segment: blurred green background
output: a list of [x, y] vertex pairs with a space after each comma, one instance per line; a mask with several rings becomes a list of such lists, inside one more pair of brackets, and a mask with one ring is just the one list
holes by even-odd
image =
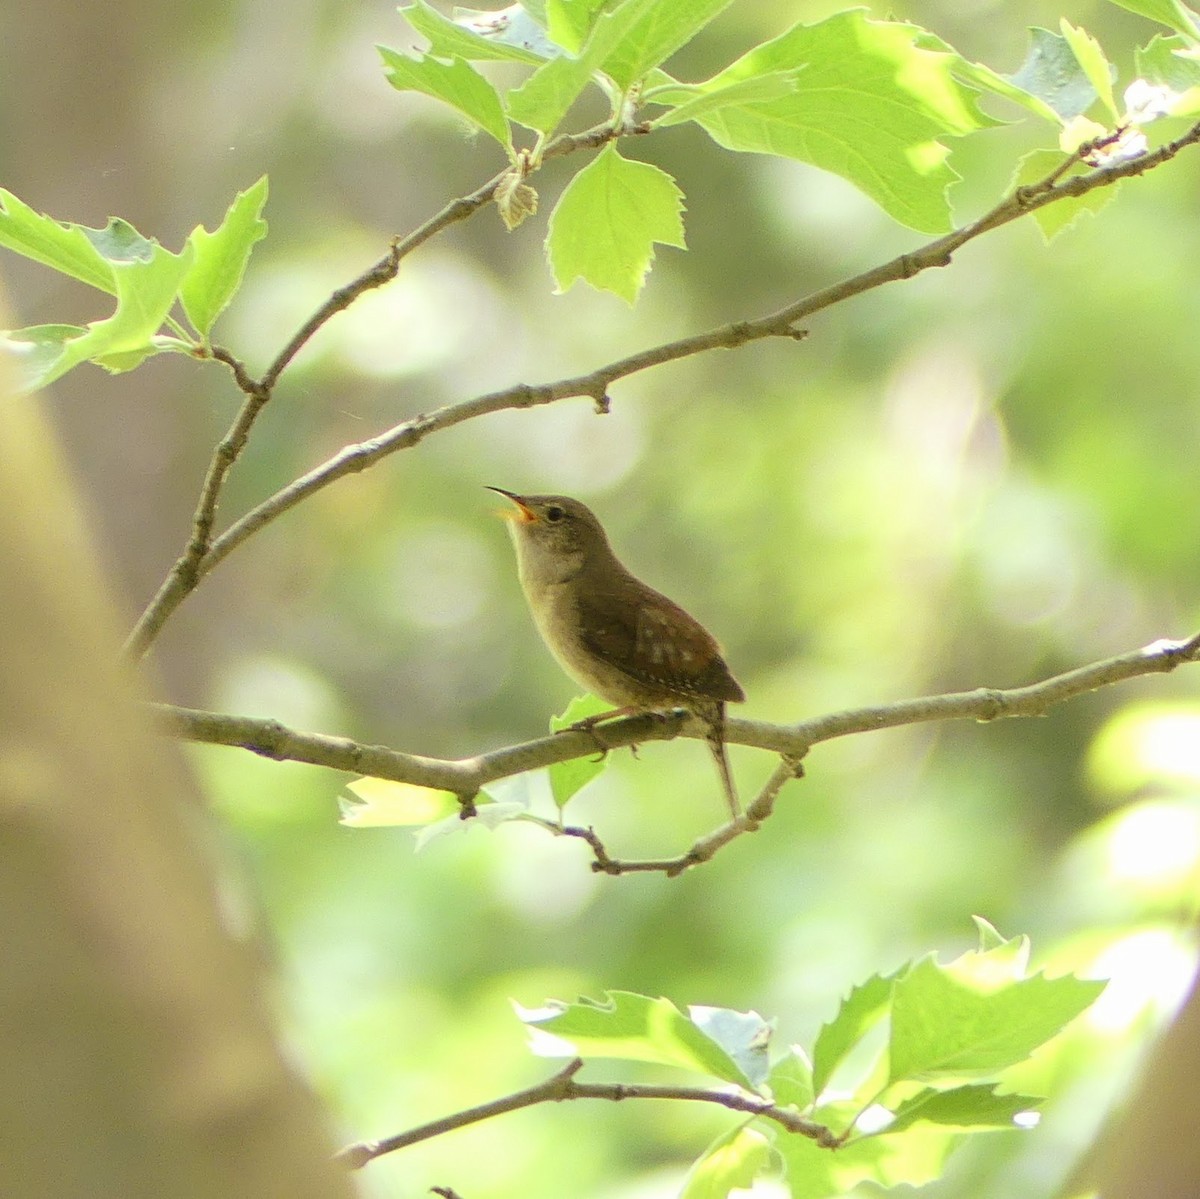
[[[165, 697], [430, 755], [464, 756], [538, 735], [574, 693], [530, 626], [489, 484], [578, 495], [598, 511], [628, 565], [715, 630], [749, 696], [745, 715], [781, 722], [922, 693], [1018, 684], [1200, 626], [1197, 363], [1200, 156], [1191, 150], [1047, 249], [1027, 221], [970, 244], [953, 264], [818, 315], [804, 344], [761, 345], [687, 361], [619, 383], [603, 418], [584, 400], [469, 422], [321, 493], [238, 550], [179, 611], [160, 639], [153, 666]], [[931, 1196], [1050, 1196], [1191, 976], [1200, 845], [1200, 674], [1196, 667], [1103, 691], [1033, 720], [902, 729], [818, 747], [767, 827], [681, 879], [593, 877], [581, 846], [515, 827], [441, 843], [414, 857], [410, 832], [344, 829], [335, 822], [342, 777], [220, 748], [189, 753], [218, 813], [235, 895], [256, 906], [279, 959], [279, 1007], [297, 1059], [329, 1102], [338, 1140], [381, 1136], [527, 1085], [554, 1067], [530, 1058], [510, 1006], [622, 988], [777, 1017], [779, 1042], [808, 1044], [850, 985], [924, 951], [968, 948], [976, 912], [1008, 935], [1028, 931], [1043, 965], [1114, 978], [1102, 1002], [1019, 1081], [1062, 1091], [1035, 1134], [978, 1137]], [[80, 5], [51, 0], [10, 19], [1, 51], [0, 182], [38, 210], [97, 226], [116, 213], [172, 248], [266, 170], [270, 234], [217, 338], [259, 371], [314, 307], [403, 233], [499, 169], [496, 148], [382, 79], [373, 43], [405, 48], [415, 40], [389, 4]], [[556, 297], [540, 252], [545, 216], [576, 160], [553, 162], [538, 179], [544, 214], [510, 235], [488, 209], [405, 262], [399, 280], [333, 320], [290, 369], [235, 471], [221, 511], [229, 519], [332, 453], [416, 413], [520, 381], [547, 382], [688, 332], [764, 312], [920, 244], [841, 181], [803, 167], [719, 152], [698, 130], [676, 128], [628, 147], [674, 174], [687, 194], [688, 253], [663, 249], [637, 308], [582, 288]], [[183, 545], [205, 463], [239, 403], [225, 370], [167, 356], [121, 378], [79, 369], [45, 397], [83, 483], [131, 621]], [[726, 1118], [691, 1106], [561, 1105], [505, 1117], [375, 1163], [360, 1176], [365, 1196], [415, 1195], [446, 1184], [470, 1199], [660, 1199]], [[569, 810], [623, 856], [676, 853], [719, 821], [722, 803], [703, 747], [691, 741], [625, 754]], [[1124, 73], [1156, 28], [1108, 4], [915, 0], [870, 8], [925, 25], [971, 56], [1010, 72], [1024, 56], [1025, 26], [1069, 18], [1097, 36]], [[702, 78], [760, 39], [841, 6], [762, 0], [735, 5], [671, 64], [682, 78]], [[955, 156], [959, 218], [977, 215], [1001, 194], [1020, 154], [1048, 135], [1021, 122], [974, 137]], [[98, 318], [92, 299], [50, 273], [11, 258], [3, 264], [22, 324]], [[770, 773], [769, 757], [735, 747], [733, 761], [744, 795]]]

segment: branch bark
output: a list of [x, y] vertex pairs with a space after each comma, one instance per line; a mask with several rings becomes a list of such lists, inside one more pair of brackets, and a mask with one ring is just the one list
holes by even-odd
[[9, 1196], [86, 1196], [90, 1199], [225, 1198], [351, 1199], [346, 1178], [325, 1160], [326, 1118], [276, 1041], [262, 948], [231, 928], [218, 900], [214, 847], [176, 753], [149, 732], [131, 681], [117, 660], [118, 619], [61, 460], [32, 399], [5, 394], [0, 434], [0, 603], [6, 635], [5, 664], [0, 676], [0, 925], [4, 930], [4, 965], [0, 973], [0, 1138], [3, 1142], [0, 1191]]
[[[495, 780], [596, 753], [598, 739], [606, 750], [651, 741], [706, 737], [703, 723], [678, 710], [667, 717], [639, 716], [613, 721], [588, 732], [566, 732], [460, 759], [429, 758], [341, 737], [295, 731], [276, 721], [228, 715], [156, 703], [153, 708], [168, 733], [186, 740], [239, 747], [269, 758], [301, 762], [470, 796]], [[966, 719], [980, 721], [1041, 715], [1052, 706], [1094, 690], [1148, 674], [1165, 673], [1200, 658], [1200, 633], [1185, 640], [1158, 640], [1142, 648], [1021, 687], [1006, 689], [987, 688], [923, 697], [838, 712], [787, 725], [728, 716], [726, 723], [726, 741], [785, 755], [798, 763], [814, 744], [840, 737], [924, 722]]]
[[[787, 725], [729, 717], [725, 729], [725, 741], [780, 754], [781, 762], [745, 813], [675, 857], [631, 862], [612, 858], [594, 831], [527, 816], [554, 834], [580, 838], [593, 849], [593, 868], [609, 874], [657, 870], [673, 876], [708, 859], [736, 836], [756, 830], [770, 815], [784, 783], [800, 774], [800, 764], [813, 745], [840, 737], [924, 722], [967, 719], [981, 721], [1042, 715], [1054, 705], [1095, 690], [1145, 675], [1164, 673], [1200, 659], [1200, 633], [1181, 640], [1161, 639], [1141, 648], [1020, 687], [1007, 689], [983, 688], [842, 711]], [[587, 732], [566, 732], [460, 759], [429, 758], [345, 738], [295, 731], [277, 722], [157, 704], [152, 706], [167, 733], [186, 740], [239, 747], [272, 759], [294, 761], [455, 793], [464, 804], [464, 816], [473, 814], [472, 798], [490, 783], [512, 775], [595, 754], [598, 740], [606, 751], [643, 742], [679, 738], [705, 739], [705, 725], [681, 710], [666, 716], [645, 715], [619, 720]]]
[[[193, 522], [193, 537], [138, 620], [126, 643], [125, 654], [136, 659], [144, 655], [171, 615], [206, 575], [246, 539], [306, 498], [348, 474], [360, 472], [396, 452], [414, 447], [428, 436], [478, 417], [508, 409], [528, 408], [572, 398], [591, 397], [600, 412], [607, 411], [611, 384], [645, 370], [716, 349], [732, 349], [767, 338], [802, 339], [806, 334], [797, 324], [815, 313], [883, 285], [911, 278], [929, 268], [948, 266], [959, 248], [984, 234], [1049, 205], [1155, 169], [1200, 140], [1199, 121], [1181, 137], [1141, 157], [1066, 178], [1066, 172], [1112, 140], [1110, 136], [1084, 144], [1038, 183], [1018, 188], [980, 218], [891, 261], [752, 320], [743, 320], [643, 350], [584, 374], [541, 385], [519, 384], [409, 419], [367, 441], [347, 446], [249, 511], [213, 541], [209, 537], [221, 485], [284, 369], [315, 333], [362, 294], [395, 278], [402, 258], [451, 225], [470, 216], [491, 200], [506, 170], [469, 195], [456, 200], [404, 239], [394, 240], [387, 255], [357, 279], [335, 293], [297, 331], [259, 381], [254, 381], [231, 353], [215, 348], [212, 355], [229, 365], [247, 398], [229, 433], [216, 450]], [[541, 157], [553, 158], [624, 135], [650, 132], [646, 125], [617, 130], [605, 126], [556, 139]]]
[[[365, 293], [387, 284], [397, 276], [403, 259], [445, 229], [472, 216], [491, 201], [509, 169], [504, 170], [471, 193], [455, 199], [404, 238], [394, 237], [386, 254], [356, 278], [334, 292], [306, 320], [274, 358], [260, 379], [255, 379], [241, 360], [225, 347], [198, 348], [197, 353], [227, 365], [245, 399], [226, 434], [215, 449], [199, 494], [188, 544], [137, 621], [124, 646], [126, 656], [142, 657], [174, 610], [195, 587], [207, 569], [201, 569], [212, 547], [212, 532], [220, 494], [230, 470], [246, 446], [253, 424], [272, 396], [281, 375], [307, 343], [337, 314], [347, 309]], [[579, 150], [598, 147], [618, 137], [647, 133], [648, 125], [633, 125], [619, 130], [606, 123], [577, 134], [564, 134], [546, 146], [540, 158], [544, 162]]]
[[583, 1065], [582, 1059], [574, 1059], [560, 1071], [543, 1082], [501, 1098], [380, 1140], [359, 1142], [343, 1148], [335, 1158], [349, 1169], [359, 1169], [380, 1156], [493, 1117], [542, 1103], [589, 1099], [616, 1101], [651, 1099], [711, 1103], [735, 1111], [772, 1120], [791, 1132], [811, 1138], [824, 1148], [834, 1148], [839, 1142], [837, 1136], [827, 1127], [807, 1119], [791, 1108], [782, 1108], [759, 1095], [736, 1089], [714, 1089], [644, 1084], [598, 1083], [579, 1083], [574, 1078]]

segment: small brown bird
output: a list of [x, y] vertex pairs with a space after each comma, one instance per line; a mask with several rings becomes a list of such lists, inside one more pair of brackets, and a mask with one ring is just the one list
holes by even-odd
[[588, 728], [602, 720], [642, 712], [684, 707], [703, 721], [733, 817], [741, 814], [723, 741], [725, 702], [742, 702], [746, 696], [726, 665], [717, 642], [688, 612], [632, 575], [617, 558], [597, 517], [580, 501], [558, 495], [522, 495], [491, 487], [514, 503], [509, 526], [517, 555], [519, 578], [535, 623], [546, 645], [573, 680], [616, 707], [579, 725]]

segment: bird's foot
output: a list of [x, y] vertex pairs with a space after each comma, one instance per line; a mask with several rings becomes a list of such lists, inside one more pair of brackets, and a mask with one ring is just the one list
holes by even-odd
[[563, 731], [573, 731], [592, 732], [598, 724], [642, 711], [634, 706], [625, 706], [611, 709], [585, 717], [566, 727]]
[[[586, 717], [572, 723], [556, 732], [584, 732], [591, 736], [598, 748], [600, 754], [594, 761], [603, 761], [612, 747], [607, 744], [596, 731], [596, 725], [631, 715], [648, 716], [658, 720], [666, 720], [675, 713], [644, 709], [631, 705], [616, 708]], [[637, 758], [637, 744], [629, 744], [630, 752]]]
[[554, 735], [576, 732], [581, 732], [589, 735], [597, 747], [598, 755], [591, 761], [598, 762], [604, 761], [610, 751], [610, 747], [595, 730], [595, 725], [599, 722], [594, 718], [586, 718], [556, 730]]

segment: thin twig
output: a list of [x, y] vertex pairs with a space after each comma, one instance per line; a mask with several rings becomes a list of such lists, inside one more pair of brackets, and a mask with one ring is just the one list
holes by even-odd
[[577, 838], [586, 842], [593, 853], [592, 871], [615, 876], [628, 873], [662, 872], [668, 877], [674, 877], [693, 867], [709, 860], [722, 848], [743, 834], [756, 831], [773, 812], [775, 802], [785, 783], [803, 776], [803, 768], [798, 758], [791, 755], [783, 755], [780, 762], [756, 797], [743, 814], [696, 841], [689, 849], [676, 856], [667, 858], [626, 860], [612, 857], [593, 828], [558, 824], [553, 821], [529, 815], [523, 818], [538, 824], [553, 834]]
[[[403, 260], [422, 245], [451, 226], [469, 218], [492, 201], [498, 187], [512, 168], [505, 168], [471, 193], [453, 200], [405, 237], [394, 239], [387, 254], [355, 280], [334, 292], [303, 324], [278, 354], [263, 376], [260, 386], [269, 392], [299, 351], [333, 316], [349, 307], [359, 296], [394, 279]], [[577, 134], [563, 134], [546, 147], [541, 157], [543, 162], [578, 150], [596, 148], [620, 136], [648, 132], [647, 126], [635, 126], [618, 130], [606, 123]]]
[[[405, 237], [393, 239], [386, 254], [352, 281], [334, 291], [296, 331], [257, 381], [253, 378], [242, 361], [222, 346], [210, 346], [206, 355], [226, 365], [246, 397], [228, 432], [214, 450], [198, 500], [189, 541], [136, 623], [122, 651], [133, 659], [143, 656], [171, 614], [221, 556], [210, 560], [211, 537], [221, 490], [232, 467], [244, 449], [255, 420], [270, 399], [281, 375], [311, 338], [336, 314], [346, 309], [361, 296], [388, 283], [397, 276], [402, 260], [437, 234], [477, 212], [491, 201], [500, 183], [508, 173], [508, 167], [473, 192], [454, 200]], [[563, 134], [548, 145], [540, 156], [542, 162], [582, 149], [598, 147], [618, 137], [648, 133], [649, 125], [634, 125], [616, 130], [607, 122], [577, 134]]]
[[[396, 277], [403, 259], [438, 234], [473, 215], [492, 201], [498, 187], [512, 168], [506, 168], [471, 193], [455, 199], [405, 237], [394, 239], [387, 254], [359, 277], [333, 293], [303, 324], [279, 353], [262, 378], [261, 386], [269, 392], [299, 351], [333, 316], [349, 307], [361, 294], [385, 284]], [[618, 130], [606, 123], [577, 134], [562, 135], [549, 144], [542, 153], [541, 160], [545, 161], [587, 148], [596, 148], [620, 136], [648, 132], [647, 126], [634, 126]]]
[[[538, 386], [520, 384], [407, 420], [371, 440], [348, 446], [258, 505], [230, 527], [197, 559], [170, 574], [143, 614], [126, 644], [128, 655], [142, 656], [169, 616], [210, 570], [253, 534], [304, 499], [346, 475], [362, 471], [395, 452], [415, 446], [428, 435], [500, 410], [532, 407], [571, 398], [591, 397], [600, 411], [607, 411], [609, 386], [640, 371], [716, 349], [731, 349], [770, 337], [803, 338], [797, 323], [822, 310], [890, 282], [905, 280], [929, 268], [949, 265], [956, 250], [983, 234], [1062, 199], [1078, 196], [1158, 167], [1200, 139], [1200, 121], [1179, 138], [1141, 157], [1066, 178], [1062, 176], [1107, 139], [1084, 145], [1040, 181], [1017, 189], [977, 220], [874, 269], [810, 295], [759, 319], [735, 322], [704, 333], [661, 344], [607, 364], [587, 374]], [[455, 201], [399, 243], [394, 243], [390, 255], [331, 298], [290, 340], [263, 379], [272, 384], [306, 341], [331, 317], [375, 282], [359, 287], [395, 255], [397, 261], [439, 231], [473, 213], [490, 200], [504, 173], [468, 196]], [[598, 145], [618, 135], [647, 133], [646, 125], [616, 131], [606, 126], [556, 139], [543, 153], [543, 160]]]
[[[393, 239], [385, 256], [349, 284], [335, 290], [325, 302], [309, 317], [278, 354], [262, 377], [260, 386], [268, 395], [272, 392], [279, 377], [312, 336], [336, 314], [345, 310], [362, 295], [393, 280], [398, 273], [403, 256], [401, 239]], [[470, 198], [456, 202], [443, 211], [443, 215], [453, 213], [438, 227], [443, 227], [476, 211], [487, 198], [473, 205]], [[491, 193], [495, 186], [494, 182], [479, 191]]]
[[[699, 840], [683, 854], [669, 858], [626, 861], [612, 857], [594, 830], [526, 816], [552, 833], [582, 839], [593, 851], [593, 869], [608, 874], [655, 871], [673, 876], [708, 859], [737, 836], [757, 830], [770, 815], [784, 783], [800, 774], [800, 763], [813, 745], [840, 737], [924, 722], [967, 719], [980, 721], [1041, 715], [1054, 705], [1098, 689], [1200, 660], [1200, 635], [1183, 640], [1160, 640], [1139, 649], [1017, 688], [990, 688], [918, 698], [835, 713], [788, 725], [728, 717], [725, 728], [725, 741], [778, 753], [782, 760], [744, 814]], [[456, 761], [424, 757], [319, 734], [296, 732], [275, 721], [225, 715], [158, 704], [152, 706], [169, 733], [186, 740], [239, 747], [272, 759], [296, 761], [471, 796], [495, 780], [596, 753], [596, 732], [565, 732]], [[707, 726], [679, 710], [668, 717], [638, 716], [613, 722], [603, 727], [604, 746], [609, 749], [678, 737], [705, 739]]]
[[566, 1088], [583, 1065], [582, 1059], [574, 1059], [555, 1075], [543, 1082], [501, 1098], [377, 1141], [361, 1142], [342, 1148], [335, 1159], [350, 1169], [358, 1169], [382, 1155], [496, 1116], [545, 1102], [566, 1098]]
[[359, 1169], [380, 1156], [484, 1120], [541, 1103], [588, 1099], [600, 1099], [616, 1102], [639, 1099], [651, 1099], [702, 1102], [719, 1105], [735, 1111], [772, 1120], [791, 1132], [811, 1138], [824, 1148], [833, 1148], [838, 1138], [828, 1127], [805, 1118], [792, 1108], [782, 1108], [761, 1096], [743, 1090], [618, 1083], [579, 1083], [574, 1079], [584, 1062], [575, 1058], [552, 1077], [527, 1089], [380, 1140], [360, 1142], [346, 1147], [336, 1155], [336, 1160], [350, 1169]]
[[176, 606], [196, 585], [202, 575], [201, 564], [211, 550], [213, 530], [221, 491], [228, 474], [247, 443], [250, 431], [257, 417], [270, 398], [270, 388], [251, 379], [242, 364], [226, 351], [214, 347], [212, 355], [228, 363], [245, 395], [244, 401], [228, 431], [215, 448], [203, 481], [192, 521], [191, 535], [183, 552], [173, 565], [156, 594], [138, 619], [123, 648], [125, 654], [134, 657], [142, 655]]

